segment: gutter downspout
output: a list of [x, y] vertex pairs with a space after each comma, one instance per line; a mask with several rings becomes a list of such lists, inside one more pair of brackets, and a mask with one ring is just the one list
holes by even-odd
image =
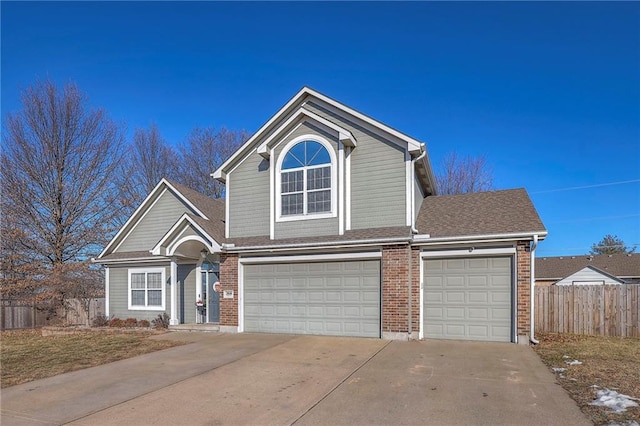
[[530, 254], [531, 258], [530, 271], [530, 342], [538, 345], [539, 341], [535, 339], [534, 332], [535, 334], [535, 309], [535, 294], [534, 290], [535, 282], [535, 251], [538, 244], [538, 234], [533, 234], [533, 240], [531, 244]]
[[412, 262], [413, 264], [412, 255], [412, 247], [409, 243], [408, 248], [409, 257], [408, 262], [409, 267], [408, 274], [408, 332], [408, 336], [407, 340], [412, 340]]
[[[411, 207], [412, 211], [411, 213], [412, 217], [411, 230], [412, 234], [418, 234], [418, 231], [415, 226], [416, 217], [415, 216], [415, 192], [413, 189], [411, 192]], [[426, 148], [422, 153], [411, 161], [412, 163], [411, 169], [412, 173], [412, 177], [411, 182], [413, 186], [415, 179], [415, 163], [425, 157], [427, 153]]]
[[[409, 258], [408, 265], [409, 263], [408, 280], [408, 321], [408, 340], [411, 340], [412, 336], [412, 279], [413, 281], [412, 272], [412, 266], [413, 262], [412, 255], [412, 246], [410, 242], [408, 246]], [[412, 216], [411, 231], [412, 235], [417, 235], [418, 231], [415, 225], [416, 220], [415, 207], [415, 191], [412, 187], [411, 194], [411, 218]], [[413, 187], [415, 180], [415, 166], [416, 162], [425, 157], [427, 153], [426, 147], [422, 153], [411, 161], [411, 184]]]

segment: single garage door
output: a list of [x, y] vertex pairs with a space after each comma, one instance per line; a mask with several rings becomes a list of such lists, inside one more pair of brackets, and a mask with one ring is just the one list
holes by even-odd
[[488, 257], [480, 258], [431, 259], [424, 260], [423, 319], [424, 337], [433, 338], [511, 342], [511, 291], [512, 269], [510, 257]]
[[264, 264], [244, 265], [244, 331], [255, 332], [372, 337], [380, 337], [380, 262], [376, 260], [360, 261]]

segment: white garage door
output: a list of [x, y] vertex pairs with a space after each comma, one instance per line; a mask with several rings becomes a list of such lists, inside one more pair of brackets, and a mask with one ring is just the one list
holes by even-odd
[[255, 332], [373, 337], [380, 337], [380, 262], [376, 260], [356, 261], [244, 265], [244, 331]]
[[511, 293], [512, 269], [510, 256], [482, 258], [429, 259], [424, 261], [423, 326], [425, 338], [433, 338], [511, 342]]

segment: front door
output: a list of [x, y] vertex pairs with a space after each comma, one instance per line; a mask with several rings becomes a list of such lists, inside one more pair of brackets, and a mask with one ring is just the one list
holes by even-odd
[[218, 323], [220, 311], [219, 304], [219, 264], [217, 263], [203, 262], [201, 269], [201, 279], [203, 296], [203, 300], [206, 300], [203, 315], [204, 313], [205, 322], [214, 323]]

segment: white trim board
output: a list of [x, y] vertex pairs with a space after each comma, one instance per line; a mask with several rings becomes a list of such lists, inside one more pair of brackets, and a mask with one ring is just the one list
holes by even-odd
[[466, 257], [504, 256], [516, 255], [516, 247], [505, 247], [503, 248], [477, 248], [465, 249], [443, 250], [421, 251], [420, 255], [421, 259], [432, 258]]
[[252, 257], [239, 257], [239, 263], [244, 264], [275, 263], [307, 262], [324, 261], [339, 261], [362, 260], [372, 259], [373, 260], [382, 258], [382, 251], [371, 251], [367, 252], [338, 253], [332, 254], [304, 255], [278, 256]]

